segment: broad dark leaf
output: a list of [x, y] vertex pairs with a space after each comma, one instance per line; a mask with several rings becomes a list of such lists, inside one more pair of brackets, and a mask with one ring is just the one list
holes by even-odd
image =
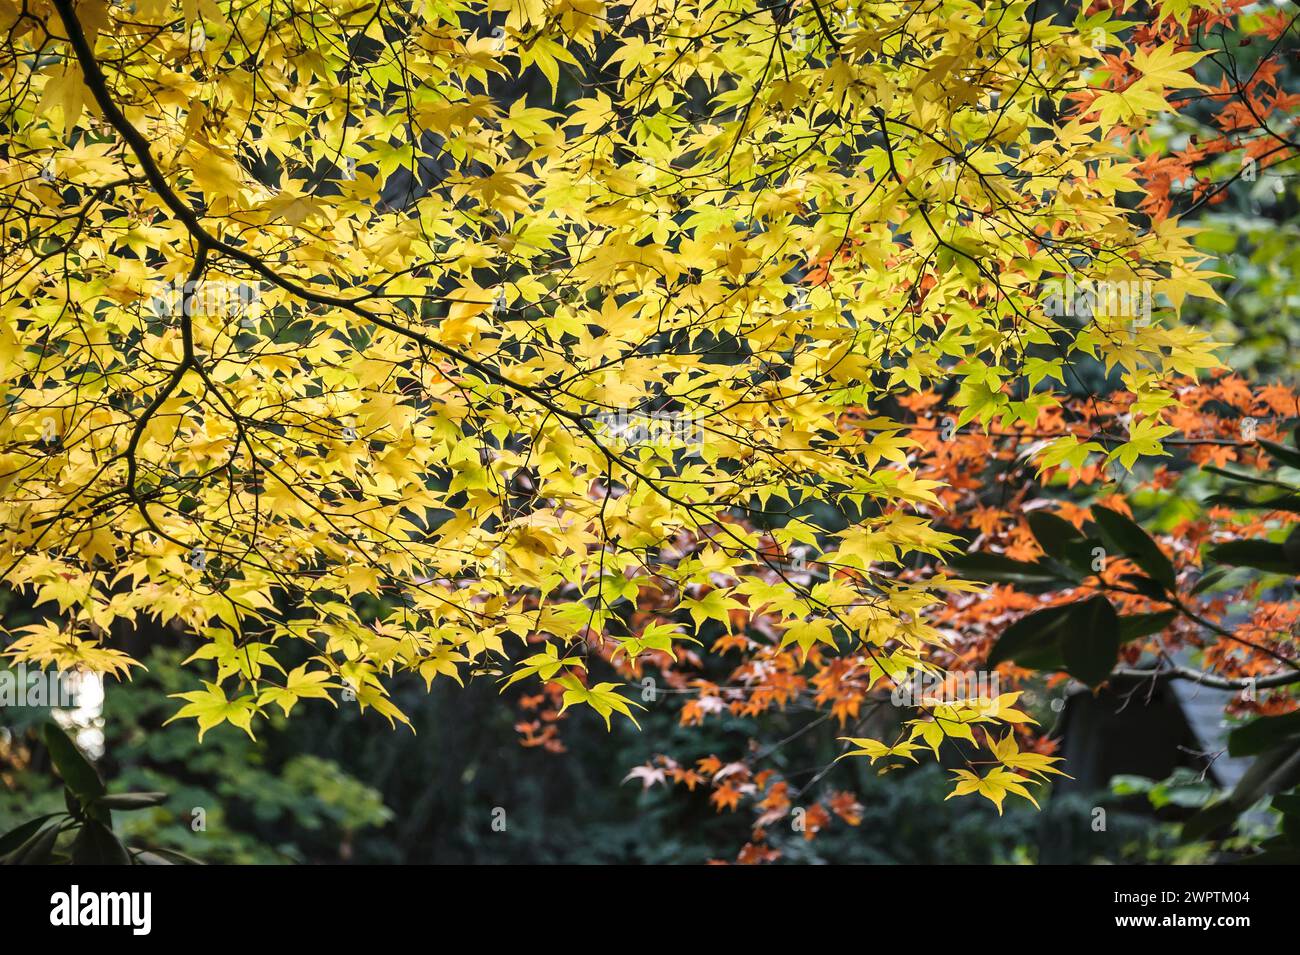
[[52, 854], [60, 832], [59, 825], [49, 825], [36, 833], [3, 860], [5, 865], [48, 865], [52, 860]]
[[1155, 600], [1167, 600], [1168, 593], [1163, 586], [1150, 578], [1140, 574], [1125, 574], [1120, 577], [1121, 582], [1125, 583], [1141, 594]]
[[1097, 563], [1098, 549], [1104, 557], [1104, 548], [1100, 539], [1093, 537], [1080, 537], [1079, 539], [1068, 541], [1063, 548], [1062, 562], [1070, 566], [1082, 578], [1101, 572], [1102, 565]]
[[1293, 570], [1300, 571], [1300, 524], [1297, 524], [1283, 542], [1283, 552], [1286, 558], [1290, 563]]
[[1282, 745], [1269, 750], [1256, 758], [1239, 781], [1230, 798], [1239, 811], [1244, 811], [1262, 797], [1284, 791], [1300, 783], [1300, 739], [1291, 739]]
[[1230, 756], [1236, 757], [1257, 755], [1291, 740], [1300, 740], [1300, 710], [1285, 715], [1255, 719], [1232, 731], [1228, 736], [1228, 750]]
[[1294, 468], [1300, 468], [1300, 450], [1270, 441], [1261, 439], [1258, 443], [1266, 449], [1271, 456], [1284, 464]]
[[948, 565], [956, 570], [963, 576], [991, 582], [1010, 583], [1021, 585], [1060, 586], [1070, 583], [1069, 579], [1062, 576], [1046, 565], [1014, 560], [1002, 555], [986, 553], [976, 553], [953, 557], [948, 560]]
[[1212, 465], [1203, 465], [1202, 471], [1225, 477], [1237, 482], [1262, 487], [1273, 487], [1282, 489], [1289, 492], [1293, 492], [1297, 490], [1293, 485], [1267, 477], [1260, 476], [1232, 470]]
[[1168, 558], [1144, 529], [1127, 517], [1113, 510], [1095, 505], [1091, 513], [1106, 542], [1116, 551], [1134, 561], [1147, 575], [1170, 591], [1175, 590], [1175, 571]]
[[0, 836], [0, 857], [13, 851], [22, 845], [38, 832], [45, 823], [52, 819], [62, 815], [61, 813], [50, 813], [35, 818], [19, 825]]
[[1066, 560], [1067, 544], [1083, 540], [1083, 535], [1072, 523], [1057, 515], [1046, 511], [1033, 511], [1026, 514], [1026, 519], [1031, 531], [1039, 545], [1048, 556], [1061, 560]]
[[1205, 504], [1245, 509], [1282, 510], [1300, 514], [1300, 495], [1292, 494], [1286, 494], [1269, 498], [1262, 498], [1257, 500], [1244, 497], [1240, 495], [1222, 493], [1212, 495], [1206, 498]]
[[137, 792], [105, 795], [97, 800], [95, 804], [111, 809], [126, 811], [136, 810], [161, 805], [167, 800], [169, 794], [161, 792]]
[[992, 666], [1013, 659], [1019, 666], [1048, 671], [1061, 669], [1064, 664], [1059, 641], [1062, 626], [1069, 611], [1069, 605], [1044, 609], [1028, 614], [1006, 628], [995, 644], [988, 658], [988, 665]]
[[97, 771], [60, 727], [51, 722], [45, 724], [43, 734], [51, 759], [67, 787], [86, 803], [104, 794], [105, 790], [104, 784]]
[[1239, 494], [1213, 494], [1204, 500], [1206, 504], [1218, 505], [1218, 507], [1231, 507], [1261, 511], [1289, 511], [1293, 513], [1300, 513], [1300, 494], [1284, 494], [1275, 498], [1261, 498], [1257, 500], [1246, 498]]
[[1178, 612], [1174, 610], [1127, 615], [1119, 617], [1119, 639], [1121, 644], [1164, 630], [1178, 616]]
[[74, 864], [105, 865], [131, 865], [131, 858], [125, 846], [108, 827], [96, 820], [90, 819], [85, 822], [72, 845], [72, 860]]
[[1235, 566], [1246, 566], [1267, 572], [1294, 575], [1295, 569], [1289, 561], [1281, 543], [1257, 539], [1230, 541], [1211, 548], [1207, 555], [1214, 561]]
[[1072, 676], [1091, 687], [1095, 687], [1105, 681], [1114, 667], [1120, 646], [1119, 618], [1106, 596], [1098, 595], [1073, 604], [1064, 622], [1061, 637], [1063, 655], [1067, 670]]
[[1218, 568], [1202, 576], [1191, 590], [1191, 594], [1196, 595], [1212, 587], [1220, 581], [1230, 572], [1224, 568]]

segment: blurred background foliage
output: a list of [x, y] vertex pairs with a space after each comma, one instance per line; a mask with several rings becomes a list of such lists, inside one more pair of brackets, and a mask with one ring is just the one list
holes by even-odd
[[[108, 688], [103, 714], [78, 736], [84, 748], [103, 751], [98, 764], [112, 791], [161, 791], [170, 794], [164, 805], [118, 817], [118, 831], [128, 843], [174, 849], [209, 863], [699, 863], [732, 858], [749, 837], [750, 816], [714, 809], [705, 786], [692, 793], [623, 779], [629, 769], [664, 751], [703, 757], [761, 738], [781, 738], [807, 721], [800, 712], [764, 717], [762, 723], [730, 716], [698, 727], [681, 728], [673, 704], [650, 704], [640, 732], [620, 721], [609, 734], [594, 714], [565, 723], [566, 754], [519, 746], [512, 708], [502, 705], [492, 680], [476, 679], [464, 691], [444, 681], [428, 693], [417, 681], [398, 700], [417, 731], [393, 730], [376, 714], [320, 705], [288, 721], [278, 718], [255, 741], [227, 724], [211, 731], [200, 745], [190, 725], [161, 725], [176, 706], [164, 694], [183, 689], [179, 649], [158, 648], [132, 683]], [[862, 807], [859, 825], [832, 824], [812, 838], [774, 826], [767, 841], [795, 863], [932, 863], [1137, 862], [1193, 856], [1196, 849], [1177, 849], [1171, 826], [1154, 821], [1130, 796], [1049, 799], [1042, 813], [1017, 805], [1000, 818], [987, 802], [943, 800], [949, 788], [941, 767], [929, 764], [881, 775], [857, 761], [837, 764], [823, 782], [855, 792]], [[38, 814], [62, 809], [62, 790], [39, 740], [39, 726], [51, 716], [43, 707], [7, 707], [0, 710], [0, 833]], [[810, 734], [773, 754], [773, 766], [787, 772], [834, 759], [829, 737]], [[1107, 831], [1093, 832], [1089, 823], [1098, 804], [1108, 808]]]

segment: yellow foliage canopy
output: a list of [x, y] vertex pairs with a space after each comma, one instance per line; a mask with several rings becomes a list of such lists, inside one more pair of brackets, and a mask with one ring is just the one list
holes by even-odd
[[[1178, 222], [1150, 226], [1130, 211], [1131, 161], [1112, 140], [1112, 124], [1140, 125], [1171, 90], [1195, 86], [1185, 57], [1153, 55], [1140, 86], [1090, 120], [1058, 118], [1064, 94], [1088, 86], [1101, 57], [1074, 28], [1033, 18], [1029, 3], [760, 3], [755, 0], [442, 0], [431, 2], [0, 0], [0, 103], [9, 139], [0, 160], [4, 247], [0, 294], [0, 559], [4, 581], [58, 608], [45, 622], [8, 635], [13, 659], [124, 674], [132, 663], [104, 639], [115, 621], [179, 622], [197, 639], [196, 665], [219, 670], [181, 709], [204, 730], [227, 719], [250, 731], [269, 710], [335, 691], [401, 721], [388, 693], [395, 673], [454, 678], [504, 662], [511, 644], [534, 642], [522, 676], [561, 682], [566, 703], [632, 716], [613, 684], [586, 682], [586, 642], [620, 641], [629, 659], [715, 620], [728, 629], [761, 612], [786, 643], [868, 648], [889, 681], [941, 637], [924, 618], [944, 580], [902, 585], [899, 564], [952, 548], [923, 516], [934, 494], [909, 468], [910, 439], [888, 414], [894, 395], [951, 380], [963, 423], [1029, 420], [1065, 386], [1074, 352], [1099, 358], [1160, 407], [1165, 375], [1211, 365], [1211, 345], [1164, 310], [1148, 321], [1135, 307], [1053, 307], [1052, 288], [1135, 288], [1177, 308], [1186, 296], [1212, 294]], [[681, 627], [629, 633], [626, 609], [648, 599], [678, 609]], [[771, 544], [812, 547], [828, 579], [794, 583]], [[1126, 455], [1159, 452], [1159, 435], [1138, 417]], [[1019, 791], [1019, 778], [961, 781], [960, 790]], [[918, 724], [911, 737], [936, 746], [939, 720]], [[846, 409], [868, 410], [869, 429], [845, 426]]]

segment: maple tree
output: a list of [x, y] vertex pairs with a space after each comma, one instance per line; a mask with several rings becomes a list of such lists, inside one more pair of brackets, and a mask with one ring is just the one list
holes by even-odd
[[[1162, 452], [1186, 377], [1217, 365], [1212, 337], [1178, 319], [1189, 296], [1217, 299], [1190, 227], [1137, 201], [1145, 178], [1176, 177], [1126, 144], [1206, 85], [1193, 74], [1203, 53], [1159, 34], [1134, 37], [1111, 8], [1053, 18], [1038, 3], [906, 2], [871, 4], [558, 0], [344, 4], [0, 0], [3, 126], [0, 370], [0, 554], [5, 582], [58, 611], [8, 635], [11, 660], [128, 676], [134, 663], [111, 634], [145, 618], [182, 625], [195, 642], [196, 685], [176, 715], [252, 731], [269, 710], [338, 697], [405, 721], [389, 694], [396, 675], [541, 681], [555, 716], [574, 705], [635, 719], [638, 700], [588, 672], [601, 656], [629, 676], [705, 653], [752, 652], [742, 708], [775, 706], [810, 681], [842, 719], [858, 712], [843, 688], [895, 685], [916, 670], [936, 671], [953, 652], [940, 615], [979, 585], [933, 568], [959, 541], [936, 523], [962, 477], [927, 460], [947, 424], [918, 416], [941, 388], [955, 434], [1022, 433], [1075, 408], [1079, 362], [1097, 362], [1129, 392], [1122, 430], [1056, 427], [1030, 454], [1040, 472], [1086, 471], [1094, 454], [1127, 467]], [[1014, 691], [989, 702], [925, 703], [894, 742], [851, 736], [862, 756], [906, 759], [955, 739], [984, 747], [954, 787], [998, 802], [1059, 769], [1015, 742], [1025, 718]], [[1220, 8], [1178, 0], [1155, 7], [1183, 26]], [[732, 770], [713, 791], [718, 806], [736, 806], [749, 771]], [[703, 692], [683, 712], [696, 720], [721, 693]], [[520, 81], [536, 76], [543, 93], [520, 97]], [[706, 627], [724, 636], [697, 652]]]

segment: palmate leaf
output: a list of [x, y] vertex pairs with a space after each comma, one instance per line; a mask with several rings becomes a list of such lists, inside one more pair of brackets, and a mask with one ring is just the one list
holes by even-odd
[[554, 644], [547, 644], [542, 652], [531, 656], [522, 661], [516, 671], [503, 681], [503, 690], [525, 678], [535, 677], [547, 682], [554, 679], [559, 672], [569, 667], [585, 668], [583, 658], [576, 656], [561, 657]]
[[324, 699], [333, 702], [328, 690], [341, 688], [339, 684], [331, 681], [329, 672], [321, 669], [308, 670], [308, 664], [303, 664], [286, 675], [284, 685], [270, 687], [258, 695], [257, 702], [260, 707], [272, 702], [280, 707], [285, 716], [289, 716], [294, 706], [302, 699]]
[[1032, 752], [1022, 751], [1017, 744], [1014, 734], [1008, 734], [1000, 740], [990, 738], [990, 747], [995, 758], [1006, 767], [1015, 770], [1022, 770], [1043, 778], [1049, 775], [1069, 776], [1054, 765], [1064, 758]]
[[245, 731], [251, 738], [255, 738], [250, 725], [257, 710], [257, 703], [251, 695], [245, 695], [232, 700], [228, 698], [222, 689], [216, 684], [204, 681], [205, 690], [170, 695], [189, 702], [166, 721], [164, 725], [183, 718], [195, 718], [198, 726], [198, 737], [200, 741], [208, 730], [227, 722]]
[[616, 684], [607, 682], [588, 687], [584, 686], [575, 676], [567, 675], [556, 681], [564, 690], [562, 712], [575, 703], [590, 705], [603, 719], [608, 730], [610, 726], [610, 715], [617, 711], [639, 727], [630, 707], [645, 708], [641, 705], [618, 694]]
[[1000, 816], [1003, 812], [1003, 804], [1007, 795], [1015, 795], [1030, 801], [1037, 809], [1039, 804], [1026, 787], [1033, 782], [1030, 778], [996, 767], [982, 776], [970, 770], [952, 770], [956, 784], [953, 790], [944, 800], [963, 795], [977, 794], [994, 803]]

